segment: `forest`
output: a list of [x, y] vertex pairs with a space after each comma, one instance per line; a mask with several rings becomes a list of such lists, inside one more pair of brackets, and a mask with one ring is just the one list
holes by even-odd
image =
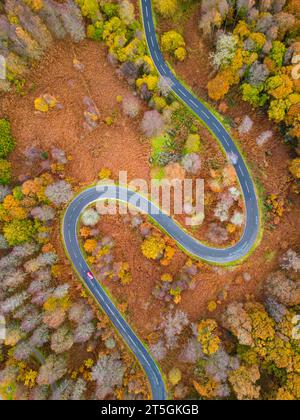
[[[131, 179], [143, 177], [158, 182], [174, 179], [203, 178], [205, 182], [205, 213], [195, 212], [193, 197], [184, 202], [184, 215], [173, 218], [198, 240], [217, 247], [227, 247], [239, 243], [246, 221], [244, 198], [234, 167], [236, 156], [226, 155], [202, 122], [173, 94], [170, 79], [159, 75], [148, 51], [138, 0], [6, 0], [0, 3], [0, 54], [6, 62], [6, 79], [0, 79], [0, 314], [6, 325], [6, 338], [0, 342], [0, 397], [6, 400], [101, 400], [151, 399], [151, 392], [147, 376], [108, 318], [79, 280], [65, 254], [60, 231], [63, 214], [71, 200], [82, 190], [99, 181], [116, 180], [120, 170], [128, 170]], [[168, 398], [178, 400], [300, 400], [300, 338], [298, 324], [300, 301], [300, 238], [297, 226], [299, 218], [300, 166], [300, 2], [296, 0], [154, 0], [153, 5], [160, 47], [165, 58], [178, 77], [202, 99], [231, 133], [249, 164], [262, 210], [263, 227], [259, 244], [247, 260], [230, 267], [215, 266], [189, 257], [146, 216], [139, 214], [102, 216], [101, 202], [90, 206], [81, 215], [78, 238], [87, 263], [110, 294], [118, 309], [135, 331], [162, 370]], [[193, 220], [192, 226], [185, 226], [186, 215]]]

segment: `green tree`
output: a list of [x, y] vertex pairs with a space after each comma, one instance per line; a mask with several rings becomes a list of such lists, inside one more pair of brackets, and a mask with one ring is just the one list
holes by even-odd
[[13, 221], [5, 224], [3, 230], [4, 236], [9, 245], [12, 246], [22, 245], [23, 244], [32, 241], [36, 232], [36, 229], [33, 222], [28, 219], [24, 220], [20, 220], [14, 219]]
[[241, 87], [242, 90], [243, 100], [250, 103], [252, 105], [256, 107], [259, 106], [264, 106], [268, 100], [268, 95], [264, 93], [263, 92], [263, 88], [259, 87], [255, 87], [247, 83], [244, 83]]
[[174, 53], [177, 49], [181, 47], [185, 48], [185, 42], [183, 36], [177, 32], [173, 30], [166, 32], [162, 35], [161, 42], [163, 51], [169, 52], [170, 53]]
[[293, 82], [289, 77], [289, 76], [284, 74], [282, 75], [279, 74], [269, 78], [266, 82], [266, 88], [265, 88], [273, 97], [277, 99], [281, 99], [285, 98], [290, 95], [293, 91]]
[[268, 113], [270, 119], [275, 121], [275, 122], [279, 123], [285, 119], [286, 113], [288, 110], [288, 104], [286, 100], [281, 99], [279, 100], [275, 100], [271, 101]]
[[107, 17], [109, 19], [113, 17], [118, 16], [119, 9], [119, 5], [114, 3], [106, 3], [101, 6], [103, 12]]
[[99, 5], [97, 0], [76, 0], [76, 3], [80, 6], [81, 10], [83, 16], [90, 18], [93, 21], [97, 21], [101, 16]]
[[15, 146], [15, 142], [11, 132], [11, 127], [9, 122], [5, 119], [0, 119], [0, 158], [7, 158], [9, 154], [13, 151]]
[[88, 38], [92, 39], [96, 41], [102, 41], [103, 39], [104, 23], [99, 21], [92, 25], [88, 25], [87, 30], [87, 34]]
[[0, 159], [0, 184], [5, 185], [6, 185], [10, 184], [11, 180], [11, 172], [12, 170], [11, 163], [4, 159]]
[[165, 18], [168, 18], [173, 16], [176, 12], [178, 8], [178, 4], [177, 0], [155, 0], [154, 3], [155, 8], [160, 15]]
[[278, 67], [282, 67], [283, 64], [286, 51], [286, 47], [285, 46], [282, 42], [278, 41], [273, 41], [272, 48], [270, 52], [270, 57], [276, 65]]

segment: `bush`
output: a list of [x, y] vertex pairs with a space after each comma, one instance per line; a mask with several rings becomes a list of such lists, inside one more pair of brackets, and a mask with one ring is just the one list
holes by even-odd
[[181, 380], [182, 378], [182, 374], [179, 368], [174, 367], [174, 368], [171, 369], [168, 375], [168, 378], [170, 382], [173, 386], [177, 385]]
[[113, 17], [118, 16], [119, 9], [119, 5], [114, 3], [104, 3], [101, 7], [102, 11], [106, 16], [109, 20], [110, 19]]
[[9, 122], [8, 121], [4, 119], [0, 119], [0, 158], [5, 158], [13, 151], [15, 144], [15, 142], [11, 132], [11, 127]]
[[11, 181], [11, 172], [12, 166], [11, 168], [11, 163], [4, 159], [0, 159], [0, 184], [5, 185], [9, 185]]

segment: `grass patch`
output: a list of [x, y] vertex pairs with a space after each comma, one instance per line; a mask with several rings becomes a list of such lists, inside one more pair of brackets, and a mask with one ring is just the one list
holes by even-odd
[[277, 253], [276, 251], [272, 251], [268, 250], [267, 252], [266, 250], [264, 257], [266, 262], [271, 263], [276, 257]]
[[167, 135], [162, 135], [164, 136], [157, 137], [152, 139], [151, 142], [152, 152], [152, 156], [155, 156], [165, 150], [166, 147], [167, 149], [170, 140], [171, 140], [169, 136]]

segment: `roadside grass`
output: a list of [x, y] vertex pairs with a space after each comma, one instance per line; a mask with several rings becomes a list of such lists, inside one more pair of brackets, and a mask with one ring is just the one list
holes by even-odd
[[165, 151], [168, 150], [171, 139], [167, 134], [157, 137], [155, 137], [151, 139], [151, 159], [155, 162], [160, 154]]

